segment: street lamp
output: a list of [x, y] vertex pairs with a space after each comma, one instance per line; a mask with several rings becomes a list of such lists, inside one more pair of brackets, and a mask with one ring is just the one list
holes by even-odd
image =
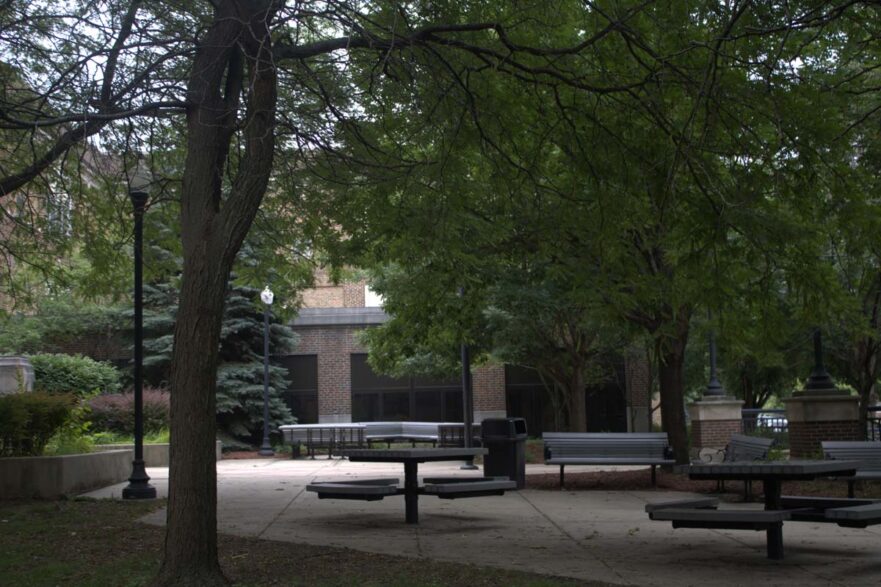
[[833, 379], [824, 367], [822, 355], [823, 355], [822, 341], [820, 327], [815, 327], [813, 334], [814, 358], [814, 368], [805, 386], [805, 392], [816, 394], [831, 394], [842, 393], [837, 390]]
[[[710, 380], [704, 393], [704, 398], [713, 398], [720, 399], [726, 397], [725, 390], [717, 378], [716, 349], [716, 343], [713, 329], [711, 324], [711, 328], [708, 335], [709, 345], [710, 375]], [[712, 314], [708, 311], [708, 318], [712, 321]]]
[[156, 488], [149, 484], [150, 477], [146, 474], [143, 456], [143, 293], [142, 285], [143, 279], [143, 218], [146, 204], [149, 197], [148, 189], [152, 179], [148, 171], [139, 165], [129, 184], [129, 194], [134, 210], [134, 409], [135, 426], [134, 435], [134, 458], [128, 486], [123, 489], [122, 494], [123, 499], [146, 499], [157, 498]]
[[[462, 375], [463, 407], [463, 446], [466, 448], [471, 448], [473, 444], [473, 434], [472, 430], [473, 424], [473, 397], [471, 381], [470, 362], [470, 350], [468, 345], [463, 341], [460, 347]], [[469, 459], [466, 463], [461, 466], [461, 469], [470, 470], [479, 468], [473, 463], [473, 459]], [[464, 288], [460, 287], [458, 290], [458, 296], [464, 300]]]
[[265, 305], [264, 312], [264, 378], [263, 401], [263, 436], [262, 445], [258, 454], [262, 456], [274, 456], [274, 451], [270, 443], [269, 434], [269, 409], [268, 405], [269, 371], [269, 311], [274, 299], [274, 295], [267, 284], [260, 295], [261, 299]]

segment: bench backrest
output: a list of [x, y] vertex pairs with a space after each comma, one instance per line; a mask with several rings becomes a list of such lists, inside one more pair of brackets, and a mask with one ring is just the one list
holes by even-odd
[[439, 423], [435, 422], [420, 422], [399, 421], [395, 422], [367, 422], [363, 423], [365, 430], [365, 439], [371, 439], [396, 438], [422, 440], [437, 440]]
[[665, 459], [669, 446], [667, 433], [563, 433], [555, 432], [542, 434], [547, 458], [585, 457], [610, 458], [640, 458]]
[[725, 450], [724, 461], [728, 462], [739, 461], [744, 461], [767, 460], [769, 451], [775, 442], [776, 439], [733, 434]]
[[858, 471], [881, 471], [881, 442], [875, 441], [822, 441], [821, 444], [825, 459], [850, 460], [861, 462]]

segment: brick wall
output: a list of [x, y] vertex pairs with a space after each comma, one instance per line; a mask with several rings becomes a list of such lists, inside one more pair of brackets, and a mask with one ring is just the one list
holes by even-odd
[[692, 449], [713, 448], [722, 448], [727, 445], [732, 435], [742, 433], [742, 420], [692, 420]]
[[365, 307], [365, 290], [366, 280], [336, 284], [332, 282], [327, 271], [323, 269], [317, 269], [314, 274], [314, 287], [303, 290], [300, 295], [303, 308], [327, 308], [360, 307]]
[[789, 421], [790, 458], [797, 458], [818, 457], [821, 450], [820, 441], [852, 441], [861, 440], [859, 421], [824, 421], [802, 422]]
[[472, 374], [472, 381], [475, 412], [505, 412], [506, 408], [505, 393], [505, 370], [503, 365], [484, 365], [473, 369]]
[[344, 328], [311, 328], [296, 329], [301, 341], [292, 352], [296, 354], [317, 354], [318, 388], [318, 403], [319, 421], [351, 421], [351, 354], [365, 352], [364, 348], [357, 343], [356, 333], [362, 329], [346, 327]]

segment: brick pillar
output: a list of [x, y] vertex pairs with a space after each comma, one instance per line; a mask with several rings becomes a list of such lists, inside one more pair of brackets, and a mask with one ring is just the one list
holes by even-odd
[[820, 442], [825, 440], [840, 441], [848, 441], [861, 440], [859, 421], [858, 397], [836, 390], [824, 390], [820, 393], [806, 390], [794, 393], [792, 398], [784, 399], [788, 422], [790, 453], [790, 458], [822, 458]]
[[505, 370], [503, 365], [484, 365], [473, 369], [472, 374], [472, 383], [474, 399], [474, 407], [473, 422], [479, 423], [486, 418], [506, 417], [505, 378]]
[[717, 399], [704, 399], [689, 405], [689, 412], [692, 426], [691, 435], [691, 455], [692, 459], [698, 459], [707, 454], [714, 455], [727, 445], [732, 435], [742, 432], [742, 409], [743, 401], [728, 397]]

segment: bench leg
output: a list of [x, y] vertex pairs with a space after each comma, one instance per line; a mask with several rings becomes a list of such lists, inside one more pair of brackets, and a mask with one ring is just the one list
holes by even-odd
[[656, 467], [655, 465], [651, 465], [651, 477], [652, 487], [656, 487], [657, 486], [656, 473]]
[[782, 560], [784, 556], [782, 533], [782, 522], [771, 525], [767, 531], [767, 557], [772, 560]]
[[849, 479], [848, 484], [848, 498], [854, 498], [855, 496], [855, 482]]
[[405, 517], [408, 524], [418, 524], [418, 491], [417, 464], [414, 462], [404, 462], [405, 474], [404, 494], [405, 500]]
[[566, 465], [560, 465], [560, 489], [563, 490], [564, 488], [564, 466]]
[[744, 502], [748, 503], [752, 501], [752, 489], [751, 480], [744, 480]]

